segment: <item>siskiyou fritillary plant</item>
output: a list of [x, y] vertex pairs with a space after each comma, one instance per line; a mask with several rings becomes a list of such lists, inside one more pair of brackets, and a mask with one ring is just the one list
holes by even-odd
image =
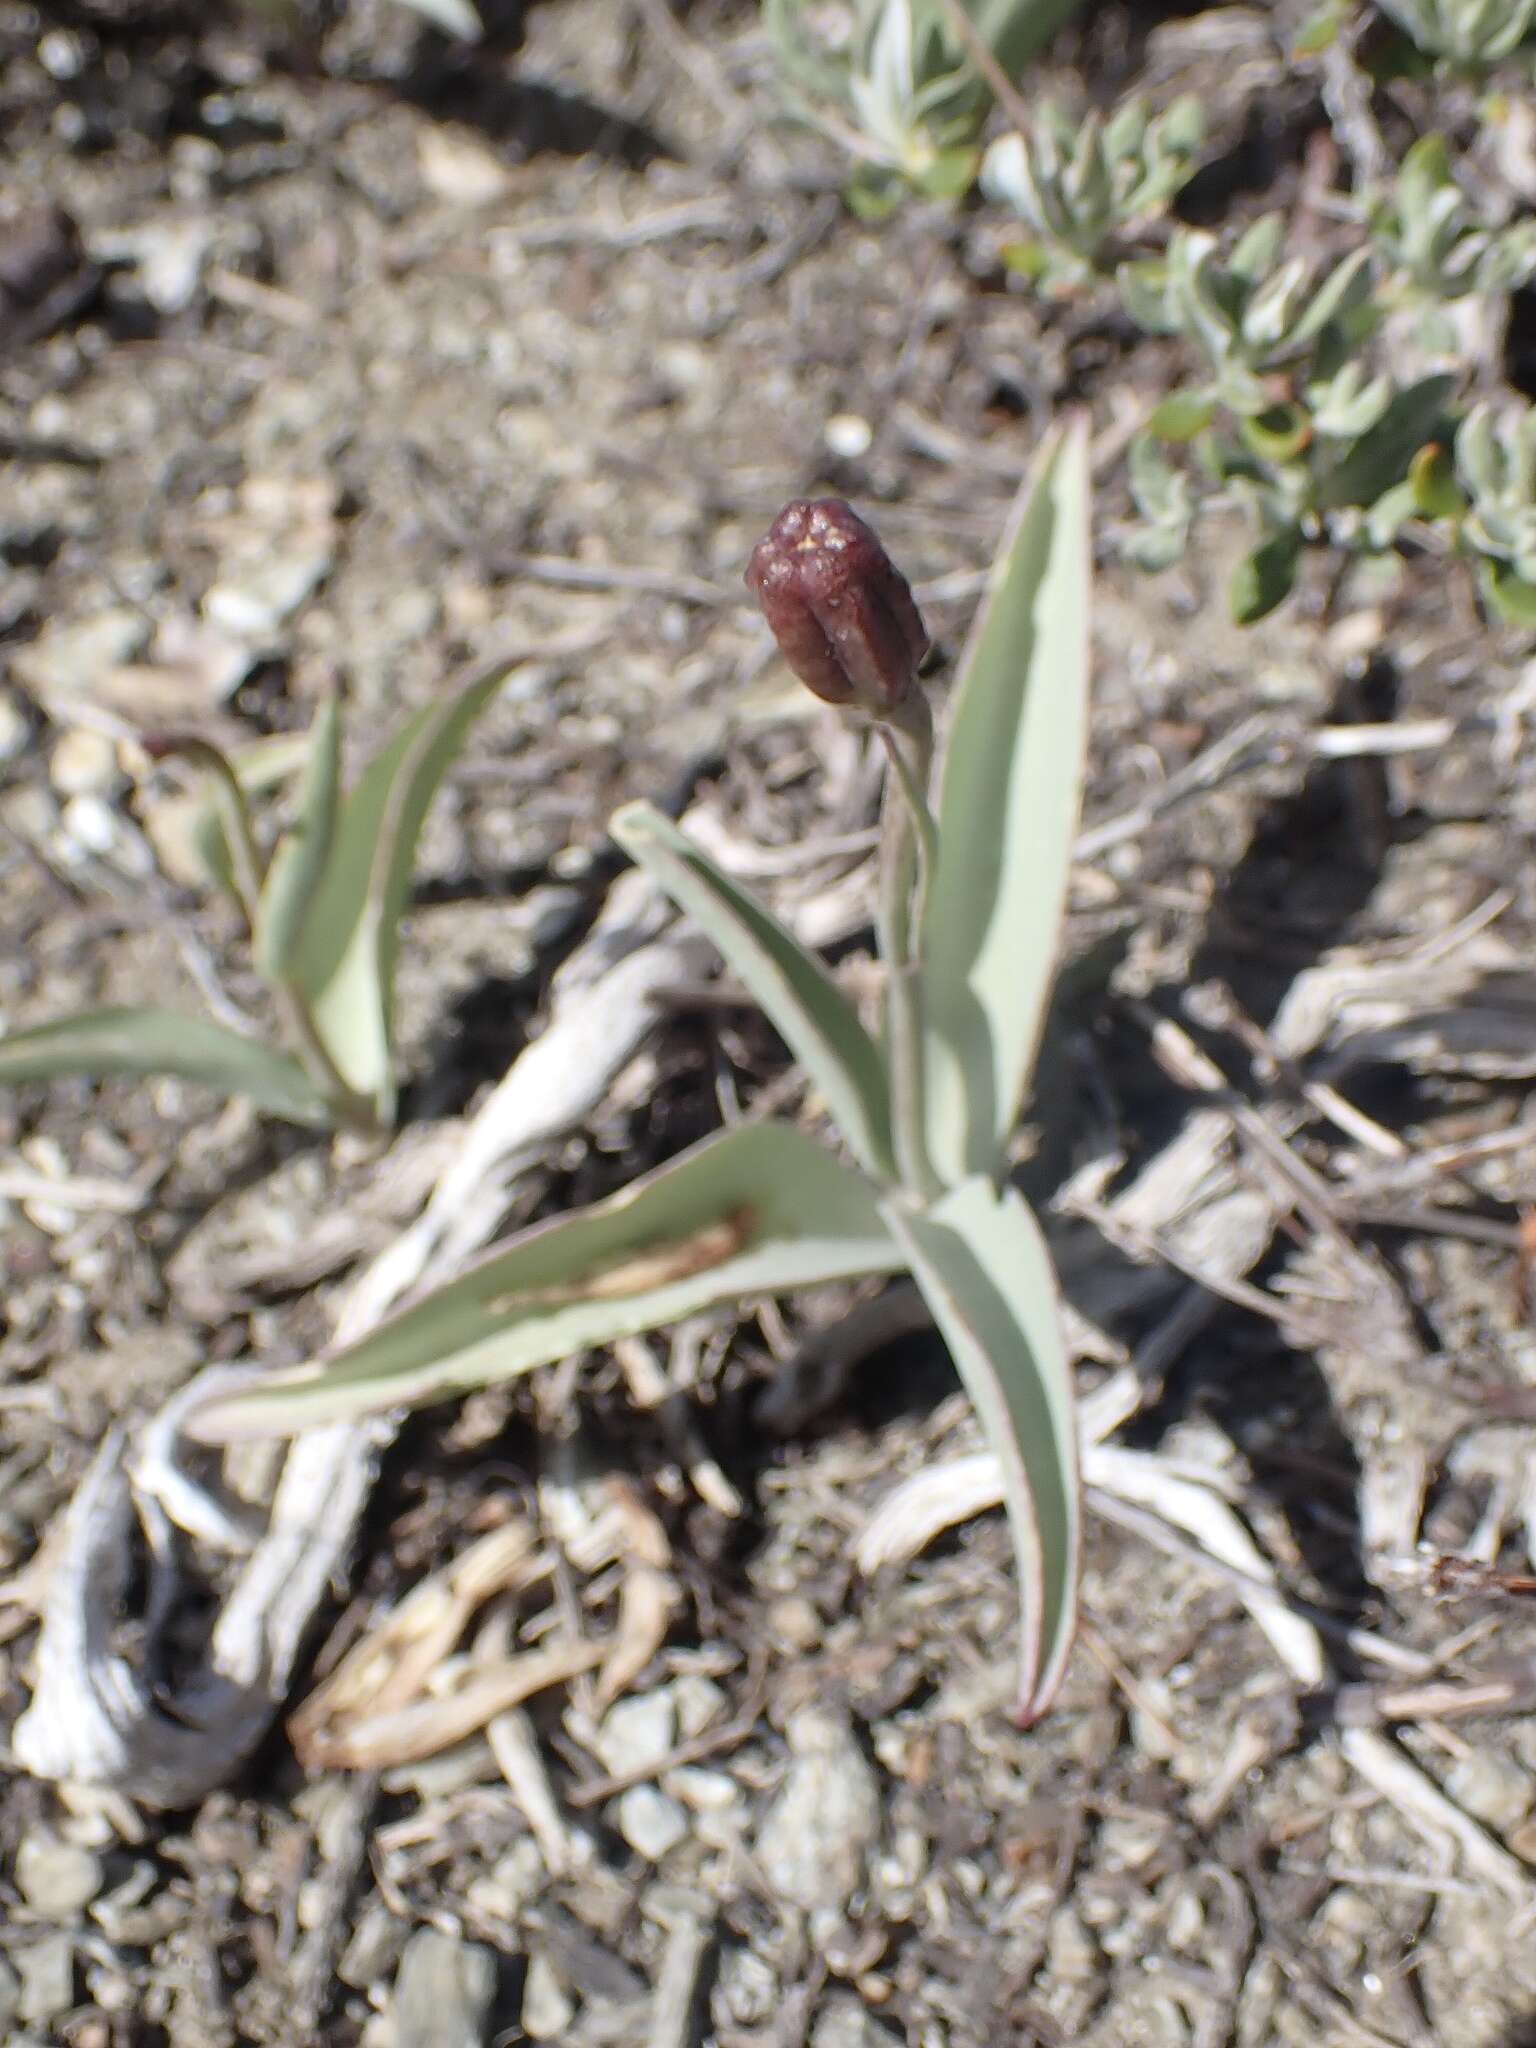
[[[341, 712], [329, 698], [297, 745], [286, 736], [231, 756], [199, 736], [159, 735], [141, 741], [151, 759], [179, 756], [203, 776], [207, 792], [191, 836], [208, 881], [234, 899], [275, 1017], [276, 1032], [262, 1037], [211, 1018], [137, 1004], [85, 1010], [0, 1034], [0, 1086], [78, 1078], [172, 1076], [248, 1100], [269, 1115], [297, 1124], [380, 1135], [393, 1126], [396, 1110], [394, 983], [402, 919], [408, 910], [416, 845], [432, 799], [472, 727], [520, 662], [511, 657], [474, 670], [402, 723], [347, 790], [341, 783]], [[256, 800], [282, 782], [296, 782], [286, 823], [266, 845]]]
[[1007, 1146], [1028, 1095], [1049, 1000], [1081, 790], [1088, 703], [1090, 563], [1087, 435], [1080, 421], [1054, 436], [1018, 499], [955, 682], [941, 772], [935, 778], [933, 720], [918, 675], [929, 641], [909, 588], [871, 529], [840, 499], [792, 503], [754, 552], [746, 575], [788, 664], [817, 695], [873, 727], [887, 760], [879, 850], [876, 938], [884, 970], [882, 1030], [872, 1034], [820, 960], [649, 802], [628, 803], [611, 823], [616, 840], [705, 932], [785, 1040], [838, 1131], [838, 1150], [788, 1122], [749, 1122], [718, 1132], [603, 1202], [533, 1224], [357, 1341], [205, 1404], [189, 1419], [193, 1435], [214, 1443], [439, 1400], [731, 1301], [864, 1276], [910, 1273], [926, 1299], [1001, 1467], [1019, 1575], [1022, 1661], [1016, 1712], [1025, 1725], [1047, 1709], [1064, 1671], [1075, 1615], [1080, 1509], [1073, 1385], [1052, 1264], [1033, 1214], [1007, 1176]]

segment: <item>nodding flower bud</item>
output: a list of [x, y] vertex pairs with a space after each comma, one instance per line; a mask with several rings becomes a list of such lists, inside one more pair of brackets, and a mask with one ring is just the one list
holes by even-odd
[[908, 696], [930, 644], [910, 588], [873, 530], [840, 498], [790, 501], [752, 552], [745, 575], [790, 669], [820, 698], [835, 705], [853, 705], [876, 717], [887, 716]]

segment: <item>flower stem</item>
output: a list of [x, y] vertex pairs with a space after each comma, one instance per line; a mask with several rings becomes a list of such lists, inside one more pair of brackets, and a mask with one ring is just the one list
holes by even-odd
[[893, 1132], [898, 1172], [905, 1190], [924, 1202], [941, 1191], [928, 1152], [924, 1105], [924, 1046], [920, 952], [922, 911], [933, 866], [937, 835], [926, 798], [933, 753], [933, 727], [926, 699], [917, 693], [901, 706], [899, 715], [881, 722], [878, 730], [890, 764], [882, 804], [877, 937], [886, 972], [886, 1041], [891, 1080]]

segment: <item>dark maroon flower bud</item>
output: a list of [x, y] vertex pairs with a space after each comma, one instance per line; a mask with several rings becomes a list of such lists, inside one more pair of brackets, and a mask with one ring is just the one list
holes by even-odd
[[855, 705], [877, 717], [889, 714], [908, 695], [930, 643], [906, 579], [897, 570], [875, 532], [841, 498], [828, 498], [788, 503], [751, 555], [745, 575], [790, 669], [818, 696], [835, 705]]

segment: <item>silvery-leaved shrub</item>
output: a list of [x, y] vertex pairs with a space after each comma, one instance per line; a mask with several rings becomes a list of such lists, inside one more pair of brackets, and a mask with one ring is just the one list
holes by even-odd
[[1001, 136], [986, 149], [979, 180], [985, 197], [1009, 209], [1028, 230], [1027, 238], [1004, 246], [1004, 262], [1054, 295], [1063, 295], [1111, 271], [1124, 253], [1124, 241], [1158, 218], [1193, 174], [1205, 130], [1200, 100], [1188, 94], [1153, 118], [1140, 98], [1128, 100], [1105, 121], [1094, 111], [1079, 121], [1049, 99], [1035, 105], [1030, 129]]
[[1407, 301], [1417, 312], [1423, 305], [1475, 295], [1503, 294], [1518, 289], [1536, 275], [1536, 222], [1528, 218], [1496, 226], [1479, 219], [1454, 173], [1444, 140], [1436, 134], [1421, 137], [1407, 152], [1392, 188], [1370, 206], [1367, 217], [1372, 238], [1387, 270], [1386, 287], [1398, 302]]
[[[980, 158], [975, 135], [991, 103], [991, 90], [943, 0], [764, 0], [763, 20], [787, 99], [794, 113], [837, 141], [856, 161], [849, 202], [869, 216], [887, 210], [912, 189], [938, 198], [958, 197], [973, 184]], [[961, 0], [977, 37], [1006, 76], [1014, 81], [1082, 0]]]
[[1252, 224], [1222, 261], [1217, 236], [1201, 229], [1175, 228], [1164, 256], [1123, 264], [1117, 273], [1122, 297], [1130, 317], [1151, 333], [1183, 335], [1205, 359], [1208, 375], [1202, 388], [1212, 401], [1248, 418], [1268, 411], [1298, 365], [1316, 357], [1325, 368], [1342, 366], [1379, 321], [1379, 309], [1373, 302], [1373, 256], [1369, 247], [1357, 248], [1321, 275], [1303, 258], [1284, 254], [1285, 217], [1273, 212]]
[[1525, 626], [1536, 626], [1536, 409], [1527, 403], [1500, 408], [1486, 402], [1472, 407], [1455, 438], [1455, 482], [1466, 500], [1459, 526], [1460, 539], [1479, 564], [1481, 588], [1491, 609], [1503, 620]]
[[[1419, 508], [1404, 486], [1422, 449], [1449, 436], [1456, 377], [1448, 372], [1401, 381], [1362, 354], [1384, 316], [1379, 256], [1368, 243], [1316, 275], [1302, 258], [1283, 256], [1283, 218], [1270, 214], [1249, 228], [1223, 262], [1214, 235], [1176, 228], [1162, 260], [1122, 265], [1118, 277], [1126, 307], [1144, 328], [1185, 337], [1205, 366], [1205, 377], [1157, 405], [1131, 451], [1130, 482], [1142, 522], [1126, 537], [1126, 552], [1144, 568], [1167, 568], [1184, 550], [1197, 510], [1234, 504], [1247, 515], [1256, 539], [1234, 575], [1228, 601], [1241, 624], [1261, 619], [1290, 593], [1305, 549], [1322, 543], [1372, 551], [1388, 548]], [[1188, 448], [1187, 465], [1169, 451]]]
[[1376, 0], [1376, 4], [1426, 56], [1460, 67], [1473, 69], [1497, 63], [1516, 54], [1536, 33], [1536, 0]]

